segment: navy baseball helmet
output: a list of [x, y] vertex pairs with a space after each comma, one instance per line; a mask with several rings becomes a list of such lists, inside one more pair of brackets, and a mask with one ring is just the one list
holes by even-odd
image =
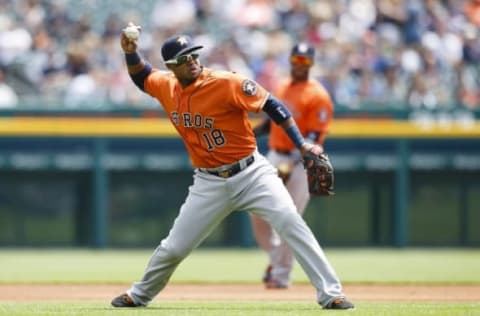
[[307, 57], [313, 60], [314, 59], [315, 51], [313, 46], [307, 43], [303, 42], [297, 44], [292, 48], [291, 52], [291, 56], [302, 56]]
[[191, 37], [187, 35], [176, 35], [167, 39], [163, 44], [161, 49], [161, 53], [164, 61], [170, 60], [177, 57], [203, 48], [203, 46], [198, 45], [194, 45], [193, 41]]

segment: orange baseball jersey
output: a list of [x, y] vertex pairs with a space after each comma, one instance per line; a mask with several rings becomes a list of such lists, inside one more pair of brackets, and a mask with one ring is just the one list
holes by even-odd
[[[333, 104], [329, 95], [325, 88], [319, 82], [312, 80], [294, 83], [289, 80], [279, 85], [275, 95], [280, 100], [287, 106], [297, 124], [299, 129], [303, 136], [312, 131], [322, 133], [318, 143], [323, 144], [325, 138], [325, 134], [328, 132], [333, 115]], [[294, 144], [283, 129], [282, 127], [275, 124], [271, 124], [269, 142], [269, 147], [274, 150], [289, 151], [296, 148]]]
[[269, 94], [265, 89], [253, 81], [233, 72], [217, 71], [205, 68], [195, 82], [184, 88], [179, 84], [173, 73], [155, 70], [144, 81], [145, 92], [158, 100], [165, 110], [174, 126], [182, 138], [189, 154], [193, 166], [201, 168], [213, 168], [233, 163], [249, 155], [255, 150], [257, 145], [248, 117], [248, 112], [259, 112], [263, 107]]

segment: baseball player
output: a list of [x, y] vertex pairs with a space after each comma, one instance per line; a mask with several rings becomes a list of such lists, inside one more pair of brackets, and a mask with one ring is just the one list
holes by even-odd
[[139, 88], [159, 101], [186, 146], [194, 171], [193, 184], [189, 187], [188, 194], [166, 238], [162, 240], [152, 255], [141, 280], [134, 282], [128, 291], [110, 301], [114, 307], [128, 307], [147, 306], [166, 285], [175, 269], [188, 254], [201, 243], [226, 216], [237, 210], [248, 210], [266, 220], [290, 246], [317, 292], [317, 301], [324, 309], [350, 309], [355, 306], [346, 299], [337, 275], [328, 263], [326, 257], [311, 231], [298, 213], [292, 200], [277, 174], [276, 169], [257, 151], [256, 140], [248, 119], [248, 113], [264, 111], [278, 124], [282, 126], [301, 153], [320, 152], [321, 147], [306, 142], [287, 108], [255, 82], [236, 73], [212, 70], [202, 66], [199, 60], [199, 53], [202, 46], [195, 45], [188, 35], [178, 35], [168, 38], [163, 44], [161, 50], [162, 57], [169, 71], [156, 70], [137, 53], [137, 39], [128, 38], [123, 31], [121, 39], [121, 46], [125, 53], [129, 73], [133, 81]]
[[[309, 72], [314, 62], [314, 47], [306, 43], [299, 43], [292, 48], [290, 56], [290, 78], [280, 84], [275, 94], [288, 108], [296, 122], [301, 133], [307, 141], [322, 148], [333, 114], [333, 104], [327, 91], [318, 81], [309, 79]], [[257, 137], [269, 133], [269, 151], [266, 158], [277, 168], [279, 174], [292, 198], [299, 214], [303, 215], [310, 197], [306, 174], [302, 164], [301, 153], [282, 128], [271, 123], [270, 119], [266, 119], [262, 123], [255, 127], [254, 132]], [[269, 256], [269, 264], [264, 274], [263, 281], [267, 288], [287, 288], [290, 283], [290, 274], [293, 267], [294, 259], [292, 252], [285, 241], [281, 240], [269, 224], [258, 216], [252, 213], [251, 218], [253, 231], [258, 244]], [[327, 262], [323, 266], [328, 267]]]

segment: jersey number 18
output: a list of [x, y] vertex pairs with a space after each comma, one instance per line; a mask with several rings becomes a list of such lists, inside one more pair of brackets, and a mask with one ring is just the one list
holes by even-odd
[[219, 147], [223, 146], [226, 142], [225, 138], [222, 131], [217, 129], [213, 129], [215, 130], [212, 130], [208, 133], [202, 133], [202, 137], [203, 137], [206, 143], [207, 147], [207, 151], [213, 151], [215, 147]]

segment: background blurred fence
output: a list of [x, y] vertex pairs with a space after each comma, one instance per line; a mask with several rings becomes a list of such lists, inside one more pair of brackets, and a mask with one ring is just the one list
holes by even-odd
[[[192, 181], [192, 171], [182, 143], [160, 112], [84, 113], [77, 116], [50, 113], [45, 117], [34, 117], [17, 114], [0, 118], [0, 246], [68, 246], [123, 247], [150, 246], [159, 242], [167, 233]], [[363, 112], [350, 119], [339, 113], [326, 146], [336, 170], [336, 196], [329, 198], [313, 198], [306, 213], [306, 219], [324, 245], [347, 246], [480, 246], [480, 123], [474, 119], [468, 124], [444, 120], [416, 121], [392, 119], [397, 116], [410, 117], [409, 113], [391, 112], [389, 118], [383, 114]], [[205, 246], [254, 246], [247, 213], [235, 212], [206, 241]], [[259, 142], [261, 152], [266, 151], [266, 139]]]

